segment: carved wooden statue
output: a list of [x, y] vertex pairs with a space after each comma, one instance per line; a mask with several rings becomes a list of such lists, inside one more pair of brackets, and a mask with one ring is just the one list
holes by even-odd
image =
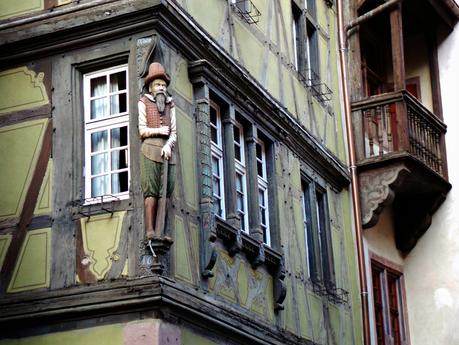
[[175, 109], [172, 97], [168, 94], [167, 87], [171, 80], [161, 63], [154, 62], [149, 67], [149, 71], [144, 83], [148, 91], [138, 102], [139, 132], [142, 141], [140, 162], [141, 168], [141, 185], [144, 196], [145, 212], [145, 228], [147, 240], [158, 239], [163, 235], [167, 200], [173, 192], [175, 181], [175, 157], [174, 148], [176, 141], [176, 122]]

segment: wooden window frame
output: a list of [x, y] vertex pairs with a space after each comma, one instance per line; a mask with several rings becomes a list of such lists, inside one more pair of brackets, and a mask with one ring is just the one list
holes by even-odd
[[211, 100], [210, 103], [210, 107], [215, 109], [216, 113], [216, 124], [213, 124], [210, 120], [210, 126], [216, 130], [217, 136], [217, 143], [213, 142], [211, 137], [211, 159], [216, 159], [218, 163], [218, 175], [215, 174], [213, 170], [213, 161], [212, 164], [212, 184], [215, 178], [219, 179], [219, 187], [220, 195], [216, 195], [213, 191], [213, 203], [215, 202], [215, 198], [219, 200], [219, 209], [221, 210], [221, 214], [217, 214], [214, 209], [215, 214], [223, 219], [226, 219], [225, 194], [225, 178], [224, 165], [223, 142], [221, 114], [221, 109], [219, 105], [215, 102]]
[[[238, 108], [219, 93], [212, 90], [209, 103], [211, 107], [218, 109], [219, 115], [219, 142], [223, 145], [217, 149], [216, 145], [211, 140], [211, 151], [213, 158], [218, 152], [222, 152], [221, 162], [224, 178], [222, 182], [224, 194], [222, 200], [226, 201], [222, 205], [225, 217], [218, 217], [223, 221], [271, 247], [272, 243], [271, 222], [274, 217], [271, 212], [273, 200], [270, 190], [270, 182], [271, 171], [268, 161], [268, 151], [270, 143], [269, 139], [258, 130], [258, 126], [251, 121], [249, 116], [242, 112]], [[243, 201], [246, 216], [237, 222], [233, 219], [241, 214], [237, 204], [237, 191], [236, 184], [237, 174], [242, 175]], [[241, 155], [241, 161], [236, 159], [236, 144], [240, 145]], [[239, 128], [239, 144], [234, 137], [234, 127]], [[258, 176], [257, 169], [257, 163], [262, 166], [262, 176]], [[260, 191], [262, 193], [263, 207], [258, 203]], [[261, 149], [261, 156], [257, 157], [256, 150], [257, 144]], [[262, 224], [262, 217], [266, 222]], [[253, 154], [248, 153], [252, 150]]]
[[[129, 127], [129, 73], [127, 64], [123, 64], [97, 70], [83, 74], [83, 92], [84, 148], [84, 204], [91, 204], [100, 203], [104, 201], [110, 201], [104, 196], [110, 195], [119, 200], [129, 199], [129, 195], [131, 176], [130, 162]], [[104, 195], [92, 196], [92, 169], [91, 159], [92, 155], [91, 150], [91, 134], [104, 130], [108, 130], [108, 144], [110, 147], [110, 130], [114, 128], [120, 128], [127, 127], [127, 145], [117, 148], [126, 150], [126, 163], [127, 167], [122, 169], [112, 169], [111, 164], [111, 155], [112, 151], [117, 151], [109, 148], [106, 150], [108, 154], [108, 171], [107, 169], [108, 181], [107, 191]], [[107, 88], [109, 84], [108, 79], [110, 75], [124, 71], [126, 74], [126, 111], [99, 119], [90, 119], [90, 80], [104, 76], [107, 78]], [[111, 176], [113, 172], [124, 172], [126, 170], [128, 174], [127, 183], [127, 190], [119, 193], [112, 193]], [[113, 95], [125, 93], [121, 91], [115, 92], [111, 92], [107, 89], [107, 93], [103, 97], [109, 97]]]
[[319, 27], [316, 16], [316, 8], [315, 1], [306, 0], [300, 3], [296, 0], [291, 0], [292, 14], [292, 26], [293, 48], [293, 62], [298, 74], [299, 79], [308, 87], [318, 88], [322, 83], [321, 79], [319, 41]]
[[334, 294], [335, 286], [334, 260], [333, 255], [329, 213], [328, 212], [328, 201], [326, 189], [322, 186], [311, 179], [304, 177], [302, 183], [302, 197], [303, 215], [305, 236], [308, 273], [312, 283], [320, 287], [323, 286], [328, 292]]
[[236, 210], [240, 217], [240, 229], [246, 233], [249, 233], [249, 219], [247, 193], [247, 179], [246, 158], [245, 139], [243, 126], [240, 122], [236, 121], [233, 125], [233, 127], [238, 128], [239, 134], [239, 143], [233, 137], [234, 146], [236, 152], [236, 147], [239, 147], [240, 155], [241, 159], [238, 160], [235, 154], [234, 162], [235, 160], [235, 165], [236, 181], [238, 173], [241, 177], [241, 190], [236, 189], [236, 194], [242, 194], [242, 203], [244, 210], [239, 209], [236, 202]]
[[[404, 278], [402, 267], [384, 258], [373, 253], [370, 253], [371, 271], [371, 283], [373, 299], [372, 300], [374, 311], [373, 315], [375, 327], [377, 326], [377, 321], [375, 296], [374, 275], [379, 274], [378, 280], [381, 285], [380, 289], [382, 294], [379, 309], [381, 309], [382, 324], [381, 328], [384, 333], [378, 333], [378, 329], [374, 328], [377, 344], [390, 345], [410, 345], [406, 298]], [[397, 308], [390, 306], [389, 283], [389, 278], [395, 278], [396, 290]], [[401, 335], [397, 343], [394, 339], [392, 322], [394, 314], [397, 314], [398, 320], [397, 326]]]
[[[260, 225], [262, 229], [263, 233], [263, 242], [269, 246], [271, 246], [270, 226], [269, 219], [269, 206], [268, 187], [267, 170], [266, 151], [265, 144], [259, 137], [256, 141], [256, 145], [258, 145], [261, 149], [261, 157], [256, 156], [257, 162], [257, 169], [255, 173], [257, 174], [257, 181], [258, 193], [262, 192], [262, 196], [264, 205], [259, 204], [260, 214]], [[261, 164], [262, 170], [262, 174], [261, 177], [258, 173], [258, 164]], [[264, 225], [261, 218], [263, 213], [266, 222]]]

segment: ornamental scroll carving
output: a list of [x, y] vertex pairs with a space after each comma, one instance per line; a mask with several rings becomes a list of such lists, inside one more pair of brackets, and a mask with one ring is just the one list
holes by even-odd
[[391, 204], [394, 199], [396, 189], [410, 172], [410, 170], [403, 164], [396, 164], [360, 173], [359, 179], [361, 199], [362, 219], [363, 227], [368, 228], [373, 226], [378, 222], [379, 216], [384, 208], [384, 206]]

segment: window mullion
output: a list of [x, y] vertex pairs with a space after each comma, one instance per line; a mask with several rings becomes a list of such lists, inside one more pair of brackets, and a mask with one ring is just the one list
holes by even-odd
[[240, 227], [236, 206], [237, 199], [236, 186], [235, 158], [234, 141], [234, 134], [233, 129], [235, 118], [235, 111], [233, 106], [229, 106], [228, 112], [222, 114], [223, 137], [224, 163], [225, 187], [225, 199], [226, 203], [227, 219], [229, 223], [236, 228]]
[[258, 198], [258, 189], [257, 166], [256, 146], [257, 142], [257, 131], [255, 126], [251, 125], [249, 128], [246, 139], [247, 159], [246, 165], [248, 181], [247, 191], [248, 195], [248, 210], [250, 215], [249, 220], [249, 229], [250, 235], [258, 241], [263, 242], [263, 232], [260, 225], [259, 207]]

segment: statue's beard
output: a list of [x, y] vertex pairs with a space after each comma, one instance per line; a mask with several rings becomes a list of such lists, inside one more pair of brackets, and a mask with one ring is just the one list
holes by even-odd
[[158, 109], [161, 114], [164, 113], [166, 102], [166, 94], [162, 92], [158, 92], [155, 96], [155, 101]]

